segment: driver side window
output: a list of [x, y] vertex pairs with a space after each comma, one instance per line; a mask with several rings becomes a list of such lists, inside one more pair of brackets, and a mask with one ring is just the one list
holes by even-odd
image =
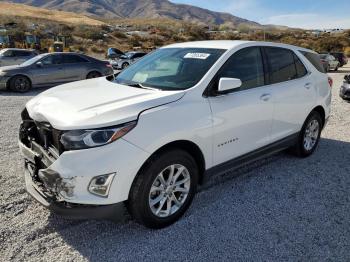
[[217, 84], [220, 78], [239, 78], [242, 82], [242, 86], [234, 91], [246, 90], [264, 85], [264, 70], [262, 57], [261, 52], [259, 47], [249, 47], [240, 50], [233, 54], [226, 62], [220, 70], [217, 77]]

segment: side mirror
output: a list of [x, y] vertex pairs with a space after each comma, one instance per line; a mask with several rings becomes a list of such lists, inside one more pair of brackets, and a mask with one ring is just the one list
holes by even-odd
[[234, 78], [220, 78], [218, 88], [218, 92], [220, 93], [224, 93], [238, 88], [242, 86], [242, 82], [240, 79]]
[[36, 66], [39, 67], [43, 67], [43, 63], [39, 61], [39, 62], [36, 63]]

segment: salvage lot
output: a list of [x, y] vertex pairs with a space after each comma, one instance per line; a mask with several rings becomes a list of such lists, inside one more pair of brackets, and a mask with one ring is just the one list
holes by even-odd
[[340, 100], [338, 93], [345, 72], [350, 72], [349, 66], [336, 73], [330, 74], [334, 81], [332, 109], [332, 116], [324, 132], [318, 149], [314, 155], [306, 159], [299, 159], [284, 153], [257, 162], [235, 171], [213, 177], [202, 188], [190, 209], [180, 221], [171, 227], [157, 231], [146, 229], [129, 220], [116, 224], [106, 221], [76, 221], [66, 220], [50, 213], [29, 197], [24, 189], [22, 160], [18, 152], [17, 136], [21, 110], [30, 98], [45, 89], [36, 90], [24, 95], [5, 92], [0, 92], [0, 247], [0, 260], [86, 261], [112, 261], [137, 260], [148, 261], [171, 260], [185, 261], [196, 260], [280, 260], [325, 260], [346, 261], [350, 260], [350, 165], [349, 161], [350, 149], [350, 103]]

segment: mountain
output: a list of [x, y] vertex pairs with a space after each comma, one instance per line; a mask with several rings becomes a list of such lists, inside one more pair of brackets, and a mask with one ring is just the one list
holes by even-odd
[[96, 16], [110, 19], [121, 18], [167, 18], [201, 23], [204, 24], [214, 24], [218, 25], [226, 23], [235, 26], [242, 24], [252, 27], [260, 27], [261, 25], [255, 22], [240, 18], [227, 13], [216, 12], [194, 6], [182, 4], [175, 4], [166, 0], [11, 0], [5, 2], [10, 2], [24, 4], [49, 9], [53, 9], [78, 13], [90, 16]]
[[102, 21], [91, 18], [84, 15], [70, 12], [66, 12], [53, 10], [49, 10], [41, 8], [24, 5], [4, 2], [0, 2], [0, 16], [15, 17], [21, 17], [41, 19], [49, 20], [65, 24], [76, 24], [74, 25], [82, 24], [95, 26], [104, 24]]

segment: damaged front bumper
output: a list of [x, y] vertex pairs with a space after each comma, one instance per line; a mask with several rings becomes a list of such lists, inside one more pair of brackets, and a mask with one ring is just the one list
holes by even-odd
[[66, 200], [73, 196], [75, 183], [74, 178], [65, 179], [60, 176], [60, 174], [49, 168], [56, 161], [55, 157], [50, 154], [35, 143], [32, 144], [32, 148], [29, 148], [20, 141], [19, 142], [20, 150], [25, 160], [25, 182], [27, 191], [34, 199], [47, 208], [55, 213], [68, 218], [85, 219], [102, 219], [107, 218], [120, 219], [120, 220], [124, 219], [125, 208], [123, 203], [104, 205], [97, 205], [79, 204], [67, 202]]

